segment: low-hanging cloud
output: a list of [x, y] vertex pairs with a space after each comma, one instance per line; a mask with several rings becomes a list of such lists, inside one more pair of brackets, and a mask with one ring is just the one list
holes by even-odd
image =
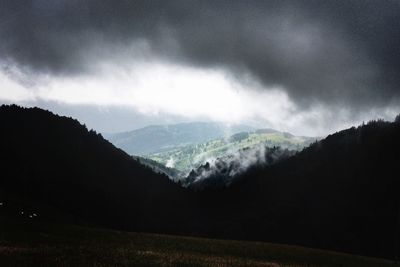
[[263, 144], [260, 144], [255, 146], [232, 152], [221, 158], [215, 158], [207, 160], [207, 162], [196, 169], [192, 170], [188, 176], [182, 181], [182, 185], [198, 190], [204, 189], [209, 184], [224, 186], [231, 184], [234, 180], [251, 168], [258, 167], [263, 167], [271, 165], [288, 158], [297, 152], [293, 150], [284, 149], [280, 147], [269, 147]]

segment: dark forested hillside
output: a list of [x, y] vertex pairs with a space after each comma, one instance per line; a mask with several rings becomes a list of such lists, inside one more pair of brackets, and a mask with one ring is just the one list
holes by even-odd
[[375, 121], [362, 126], [342, 131], [329, 136], [325, 139], [315, 143], [296, 155], [273, 166], [254, 168], [240, 177], [236, 183], [222, 193], [208, 192], [207, 203], [202, 204], [213, 206], [215, 210], [213, 221], [229, 221], [229, 227], [214, 229], [218, 233], [223, 233], [227, 236], [240, 233], [236, 238], [260, 239], [278, 242], [303, 244], [309, 246], [327, 248], [363, 254], [387, 257], [395, 257], [399, 255], [400, 211], [399, 203], [400, 199], [400, 123], [396, 122], [392, 123], [380, 121]]
[[248, 170], [255, 166], [266, 166], [275, 164], [278, 162], [285, 160], [294, 155], [297, 152], [286, 149], [283, 149], [279, 147], [269, 147], [261, 144], [251, 148], [248, 147], [240, 150], [233, 154], [228, 154], [224, 157], [218, 158], [212, 161], [202, 165], [198, 168], [191, 171], [187, 178], [181, 181], [182, 185], [196, 191], [201, 190], [207, 190], [207, 188], [211, 188], [215, 189], [221, 187], [226, 187], [235, 182], [235, 180]]
[[4, 202], [8, 195], [21, 196], [35, 203], [41, 203], [96, 224], [129, 230], [184, 234], [226, 238], [258, 240], [310, 246], [367, 255], [395, 258], [399, 253], [399, 220], [400, 123], [377, 121], [336, 133], [314, 144], [293, 156], [274, 165], [253, 167], [243, 173], [227, 188], [212, 188], [199, 192], [184, 189], [173, 183], [165, 176], [153, 172], [122, 151], [116, 148], [94, 131], [89, 131], [77, 121], [35, 108], [26, 109], [15, 106], [1, 106], [0, 111], [0, 164], [1, 168], [0, 187], [0, 200]]
[[0, 106], [0, 162], [1, 168], [0, 189], [4, 192], [22, 196], [53, 206], [90, 222], [121, 228], [137, 229], [157, 229], [148, 220], [150, 215], [152, 221], [164, 221], [168, 226], [168, 218], [175, 219], [172, 211], [166, 212], [166, 207], [175, 206], [184, 192], [180, 187], [170, 181], [167, 177], [155, 173], [132, 158], [121, 150], [116, 148], [94, 131], [89, 131], [77, 121], [70, 118], [57, 116], [49, 112], [36, 108], [23, 108], [16, 106]]

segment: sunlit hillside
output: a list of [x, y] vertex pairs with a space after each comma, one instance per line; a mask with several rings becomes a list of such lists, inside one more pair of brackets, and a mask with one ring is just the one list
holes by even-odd
[[252, 148], [258, 146], [263, 146], [272, 147], [277, 146], [291, 150], [300, 150], [317, 139], [315, 138], [296, 136], [289, 133], [284, 133], [269, 129], [263, 129], [255, 131], [238, 133], [227, 138], [221, 138], [198, 144], [183, 146], [185, 147], [176, 148], [163, 152], [148, 155], [147, 157], [168, 167], [177, 169], [186, 176], [192, 169], [195, 169], [210, 160], [227, 156], [236, 153], [240, 150], [246, 148]]

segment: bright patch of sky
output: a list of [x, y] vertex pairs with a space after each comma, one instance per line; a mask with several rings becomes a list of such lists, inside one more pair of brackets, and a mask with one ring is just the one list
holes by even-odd
[[[59, 77], [55, 76], [41, 77], [36, 83], [32, 84], [21, 82], [4, 73], [0, 72], [0, 99], [17, 103], [41, 101], [53, 101], [70, 105], [89, 105], [105, 107], [112, 106], [120, 106], [133, 108], [138, 112], [147, 116], [176, 116], [184, 118], [190, 121], [203, 120], [215, 121], [230, 124], [248, 124], [258, 127], [268, 127], [303, 135], [323, 135], [335, 130], [350, 126], [364, 118], [360, 118], [355, 122], [347, 119], [348, 111], [333, 112], [320, 105], [299, 111], [282, 88], [261, 88], [261, 85], [253, 81], [242, 83], [222, 70], [212, 69], [207, 70], [163, 63], [140, 64], [130, 68], [103, 67], [100, 72], [95, 75], [87, 75], [68, 77]], [[379, 110], [386, 117], [394, 117], [396, 112], [389, 110]], [[333, 118], [328, 123], [326, 118]]]

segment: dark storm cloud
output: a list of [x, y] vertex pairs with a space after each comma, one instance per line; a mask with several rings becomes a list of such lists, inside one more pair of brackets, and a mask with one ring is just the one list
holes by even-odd
[[380, 106], [397, 103], [400, 93], [400, 1], [261, 1], [90, 1], [61, 0], [57, 1], [29, 1], [3, 0], [0, 4], [0, 56], [3, 62], [17, 65], [23, 72], [56, 75], [76, 75], [93, 71], [96, 65], [102, 62], [112, 61], [116, 64], [154, 57], [194, 66], [225, 68], [239, 79], [250, 76], [258, 80], [266, 87], [276, 86], [284, 88], [293, 100], [304, 107], [315, 101], [330, 105], [358, 107]]

